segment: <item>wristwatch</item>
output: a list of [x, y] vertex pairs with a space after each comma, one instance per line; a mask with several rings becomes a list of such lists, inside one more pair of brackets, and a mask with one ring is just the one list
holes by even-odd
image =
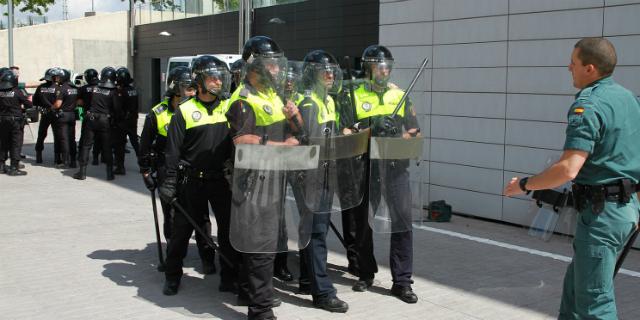
[[524, 178], [520, 179], [519, 184], [520, 189], [528, 195], [531, 191], [526, 188], [526, 185], [528, 181], [529, 176]]

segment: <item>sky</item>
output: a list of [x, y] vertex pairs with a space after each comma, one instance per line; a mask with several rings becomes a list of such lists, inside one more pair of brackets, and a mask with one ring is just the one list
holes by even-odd
[[[113, 0], [93, 0], [94, 10], [97, 12], [111, 12], [127, 10], [129, 1]], [[69, 19], [79, 18], [84, 16], [84, 12], [91, 11], [92, 0], [67, 0], [69, 11]], [[55, 4], [49, 7], [49, 11], [45, 14], [49, 22], [62, 20], [62, 0], [56, 0]], [[21, 21], [26, 21], [28, 15], [36, 16], [32, 13], [23, 13], [19, 12], [18, 8], [14, 8], [16, 16], [16, 20]], [[7, 19], [4, 15], [7, 11], [7, 6], [0, 6], [0, 14], [4, 14], [2, 20], [6, 25]]]

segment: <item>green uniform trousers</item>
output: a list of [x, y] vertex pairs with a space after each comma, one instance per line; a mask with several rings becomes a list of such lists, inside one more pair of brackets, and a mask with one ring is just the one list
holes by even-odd
[[569, 266], [565, 275], [560, 313], [558, 319], [564, 320], [569, 319], [583, 320], [594, 319], [602, 320], [617, 319], [613, 281], [613, 275], [617, 258], [631, 235], [638, 220], [638, 201], [635, 195], [627, 205], [616, 202], [607, 201], [602, 212], [598, 215], [592, 212], [590, 203], [578, 214], [576, 232], [573, 244], [574, 254], [573, 260]]

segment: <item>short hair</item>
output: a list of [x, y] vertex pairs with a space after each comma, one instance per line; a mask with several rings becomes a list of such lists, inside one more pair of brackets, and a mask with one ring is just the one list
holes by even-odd
[[615, 49], [612, 43], [605, 38], [593, 37], [588, 38], [584, 38], [580, 40], [575, 44], [574, 48], [579, 49], [577, 56], [581, 60], [583, 65], [591, 64], [595, 66], [601, 76], [607, 76], [612, 74], [615, 68], [617, 61], [617, 57]]

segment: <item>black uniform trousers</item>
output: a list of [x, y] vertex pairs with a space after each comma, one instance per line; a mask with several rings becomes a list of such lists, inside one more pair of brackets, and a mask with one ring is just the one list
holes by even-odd
[[239, 291], [239, 295], [249, 299], [248, 314], [248, 320], [255, 320], [270, 319], [274, 317], [272, 306], [274, 296], [273, 281], [275, 253], [242, 253], [242, 262], [240, 268]]
[[[47, 136], [49, 127], [53, 125], [57, 120], [55, 113], [52, 111], [42, 112], [39, 122], [37, 140], [36, 139], [35, 150], [38, 152], [42, 152], [44, 148], [44, 141]], [[54, 135], [54, 153], [59, 155], [60, 151], [59, 139], [58, 141]]]
[[136, 113], [135, 117], [130, 115], [125, 120], [124, 125], [125, 133], [124, 131], [125, 137], [125, 145], [127, 136], [134, 150], [136, 156], [139, 156], [139, 149], [140, 151], [139, 142], [139, 137], [137, 133], [138, 121]]
[[114, 157], [115, 155], [114, 164], [118, 167], [124, 167], [125, 155], [126, 134], [123, 121], [121, 120], [117, 120], [115, 125], [112, 128], [111, 134], [112, 140], [111, 138], [112, 143], [111, 148], [112, 146]]
[[110, 119], [107, 114], [90, 113], [84, 118], [80, 141], [81, 145], [81, 149], [79, 159], [81, 166], [86, 166], [88, 163], [90, 149], [96, 140], [99, 141], [102, 147], [102, 155], [108, 166], [112, 166], [113, 162], [113, 159], [110, 146], [111, 144], [111, 130]]
[[[237, 254], [231, 247], [229, 240], [229, 228], [231, 204], [231, 192], [227, 181], [221, 176], [220, 178], [208, 179], [201, 179], [190, 177], [178, 186], [178, 201], [200, 228], [209, 233], [211, 224], [209, 217], [209, 204], [213, 210], [217, 225], [217, 238], [221, 253], [233, 263], [229, 265], [224, 259], [220, 259], [221, 270], [220, 275], [222, 284], [231, 284], [237, 281], [237, 270], [233, 264], [237, 261]], [[190, 237], [195, 230], [182, 213], [175, 211], [166, 261], [165, 278], [171, 281], [180, 279], [182, 275], [183, 259], [186, 255]], [[201, 258], [205, 263], [213, 264], [215, 252], [200, 234], [196, 233], [196, 240]]]
[[10, 165], [16, 167], [18, 166], [21, 159], [20, 155], [23, 139], [23, 117], [19, 116], [6, 116], [0, 115], [0, 155], [3, 157], [2, 162], [6, 161], [5, 157], [8, 151], [10, 158]]
[[74, 159], [76, 156], [76, 152], [77, 148], [75, 140], [75, 112], [61, 112], [56, 120], [52, 125], [54, 134], [54, 139], [59, 142], [59, 149], [63, 163], [67, 163], [70, 159]]

